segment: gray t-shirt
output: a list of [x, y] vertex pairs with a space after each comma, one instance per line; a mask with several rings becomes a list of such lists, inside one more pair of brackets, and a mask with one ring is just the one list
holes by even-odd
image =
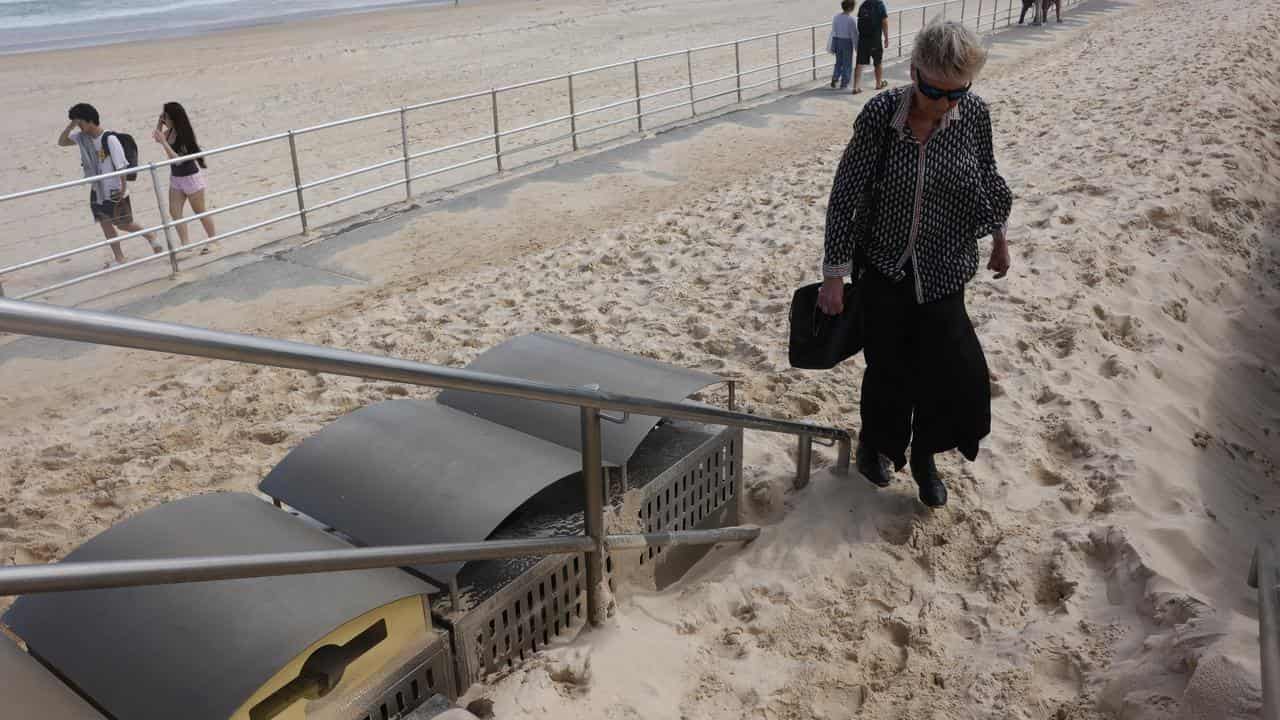
[[[114, 135], [108, 138], [104, 150], [103, 143], [104, 132], [95, 137], [77, 130], [69, 133], [69, 138], [75, 141], [81, 150], [84, 176], [89, 177], [112, 172], [127, 167], [128, 162], [122, 145]], [[93, 184], [93, 192], [99, 202], [111, 198], [114, 193], [120, 192], [126, 187], [119, 176], [102, 180]]]

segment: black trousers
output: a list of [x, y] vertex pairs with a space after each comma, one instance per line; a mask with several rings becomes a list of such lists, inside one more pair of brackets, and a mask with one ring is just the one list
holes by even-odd
[[860, 441], [892, 460], [900, 470], [906, 463], [906, 450], [910, 444], [913, 453], [932, 454], [958, 448], [970, 462], [976, 458], [979, 442], [990, 433], [990, 379], [984, 354], [965, 307], [963, 290], [928, 304], [916, 304], [913, 274], [896, 283], [874, 269], [867, 269], [860, 278], [860, 300], [862, 304], [864, 352], [867, 365], [862, 384]]

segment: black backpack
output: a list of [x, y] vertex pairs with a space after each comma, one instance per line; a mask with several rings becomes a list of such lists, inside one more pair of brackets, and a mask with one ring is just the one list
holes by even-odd
[[[126, 158], [128, 168], [138, 168], [138, 147], [133, 137], [128, 134], [108, 131], [103, 133], [102, 140], [104, 149], [107, 149], [107, 155], [110, 155], [107, 144], [108, 138], [114, 136], [120, 142]], [[125, 176], [126, 180], [130, 182], [136, 181], [138, 174], [135, 172]], [[114, 168], [117, 170], [122, 170], [126, 168]]]
[[[881, 11], [883, 6], [880, 0], [864, 0], [858, 12], [858, 31], [860, 35], [871, 35], [878, 34], [880, 30]], [[864, 26], [864, 21], [869, 24]], [[873, 29], [870, 25], [874, 25]]]

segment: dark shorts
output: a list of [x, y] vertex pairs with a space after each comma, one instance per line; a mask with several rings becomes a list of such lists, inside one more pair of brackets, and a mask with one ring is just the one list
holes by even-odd
[[879, 38], [873, 43], [864, 38], [859, 40], [857, 50], [856, 65], [866, 65], [871, 64], [874, 60], [874, 65], [878, 67], [882, 64], [883, 52], [883, 47], [878, 43]]
[[114, 225], [119, 227], [133, 223], [131, 199], [127, 196], [119, 200], [106, 200], [101, 202], [97, 201], [96, 195], [91, 194], [90, 203], [91, 211], [95, 222], [109, 221]]

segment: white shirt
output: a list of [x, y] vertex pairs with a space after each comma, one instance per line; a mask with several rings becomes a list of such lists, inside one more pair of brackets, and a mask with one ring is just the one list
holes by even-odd
[[833, 18], [832, 31], [833, 38], [853, 39], [857, 38], [856, 18], [849, 14], [845, 13], [839, 13]]

